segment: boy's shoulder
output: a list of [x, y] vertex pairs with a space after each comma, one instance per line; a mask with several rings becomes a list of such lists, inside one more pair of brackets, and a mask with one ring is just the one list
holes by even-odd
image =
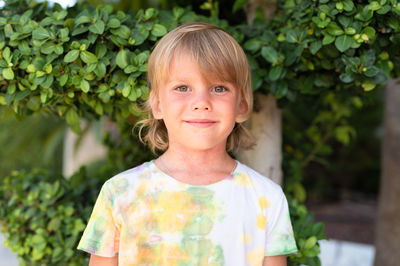
[[139, 165], [121, 172], [113, 176], [107, 180], [104, 184], [104, 186], [112, 186], [117, 184], [122, 185], [128, 185], [133, 184], [140, 179], [145, 178], [151, 176], [152, 170], [151, 166], [152, 162], [153, 161], [147, 161]]
[[272, 180], [269, 177], [265, 176], [254, 169], [238, 161], [240, 164], [240, 169], [237, 171], [240, 173], [245, 173], [254, 185], [255, 187], [262, 188], [266, 190], [274, 192], [279, 194], [282, 193], [282, 189], [280, 185], [276, 183]]

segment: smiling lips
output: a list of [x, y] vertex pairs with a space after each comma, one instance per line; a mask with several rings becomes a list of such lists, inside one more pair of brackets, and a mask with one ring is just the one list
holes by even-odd
[[215, 124], [217, 122], [215, 121], [204, 119], [195, 119], [193, 120], [185, 120], [183, 121], [191, 125], [196, 127], [203, 128], [209, 127]]

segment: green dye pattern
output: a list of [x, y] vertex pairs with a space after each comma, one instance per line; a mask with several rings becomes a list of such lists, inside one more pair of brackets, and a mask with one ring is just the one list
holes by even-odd
[[[109, 195], [119, 196], [124, 193], [128, 191], [129, 185], [127, 180], [123, 178], [119, 179], [115, 179], [117, 180], [113, 182], [110, 182], [108, 187], [109, 189]], [[110, 205], [112, 209], [114, 206], [115, 200], [114, 202], [114, 197], [112, 197], [108, 200], [110, 200]], [[106, 198], [106, 195], [105, 196]]]
[[191, 186], [186, 191], [190, 196], [194, 204], [200, 205], [200, 209], [199, 213], [193, 215], [189, 222], [182, 232], [182, 241], [181, 243], [182, 247], [194, 260], [189, 263], [187, 262], [180, 262], [179, 265], [192, 265], [196, 264], [201, 265], [205, 264], [208, 265], [223, 265], [224, 263], [223, 248], [219, 245], [215, 245], [210, 239], [206, 237], [211, 231], [215, 223], [217, 216], [217, 211], [215, 199], [215, 192], [207, 188], [197, 187]]
[[189, 238], [187, 237], [182, 239], [182, 246], [185, 251], [190, 254], [193, 259], [190, 263], [181, 263], [178, 265], [224, 265], [224, 261], [223, 250], [220, 245], [214, 245], [211, 240], [202, 237], [199, 239]]
[[215, 192], [209, 189], [200, 187], [190, 187], [185, 191], [190, 194], [194, 203], [204, 204], [205, 203], [209, 203], [215, 200], [214, 198], [215, 196]]
[[[103, 236], [104, 234], [104, 230], [105, 218], [103, 217], [97, 217], [97, 219], [95, 220], [93, 225], [87, 233], [88, 236]], [[90, 246], [97, 252], [101, 248], [103, 241], [101, 240], [99, 241], [94, 241], [90, 243], [92, 244], [88, 246]], [[83, 245], [86, 246], [88, 245]]]
[[183, 235], [188, 236], [206, 235], [210, 233], [214, 224], [214, 222], [209, 215], [205, 214], [200, 214], [195, 216], [190, 220], [189, 224], [185, 227], [183, 231]]

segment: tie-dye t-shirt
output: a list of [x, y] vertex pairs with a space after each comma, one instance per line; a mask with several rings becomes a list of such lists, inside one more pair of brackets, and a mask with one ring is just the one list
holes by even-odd
[[168, 266], [181, 265], [226, 265], [233, 266], [254, 265], [261, 266], [265, 255], [269, 256], [293, 253], [297, 251], [290, 220], [287, 202], [280, 186], [238, 161], [235, 169], [230, 176], [218, 182], [207, 185], [192, 185], [181, 182], [161, 171], [156, 165], [153, 160], [119, 174], [106, 181], [101, 190], [86, 228], [77, 248], [98, 256], [110, 257], [118, 255], [119, 265], [164, 265]]

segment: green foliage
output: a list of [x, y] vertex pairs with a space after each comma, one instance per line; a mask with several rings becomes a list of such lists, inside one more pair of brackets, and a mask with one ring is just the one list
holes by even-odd
[[289, 209], [292, 219], [293, 228], [296, 241], [298, 249], [298, 253], [289, 255], [288, 265], [301, 265], [320, 266], [321, 263], [318, 257], [320, 251], [320, 247], [318, 243], [318, 240], [326, 239], [324, 235], [324, 224], [320, 222], [314, 223], [314, 218], [312, 214], [308, 212], [305, 206], [299, 203], [296, 199], [292, 198], [288, 198]]
[[30, 169], [33, 167], [51, 169], [55, 171], [62, 168], [62, 144], [65, 133], [66, 126], [64, 121], [60, 120], [57, 116], [40, 113], [34, 114], [21, 121], [16, 118], [14, 112], [5, 106], [0, 106], [0, 121], [1, 126], [0, 135], [0, 145], [2, 148], [0, 151], [1, 164], [0, 165], [0, 176], [5, 176], [11, 173], [12, 169]]
[[84, 167], [69, 180], [50, 172], [36, 169], [31, 172], [21, 171], [13, 171], [9, 176], [1, 178], [0, 189], [0, 203], [2, 207], [0, 211], [0, 218], [1, 229], [6, 238], [4, 245], [8, 247], [22, 259], [21, 265], [82, 265], [87, 263], [88, 258], [75, 249], [85, 227], [102, 181], [102, 178], [88, 178]]
[[398, 51], [400, 26], [399, 5], [396, 1], [385, 1], [377, 2], [329, 1], [286, 0], [278, 3], [277, 15], [266, 22], [258, 19], [254, 23], [252, 27], [246, 27], [244, 46], [252, 63], [254, 85], [254, 89], [272, 93], [276, 98], [294, 101], [299, 97], [318, 94], [323, 91], [334, 90], [336, 94], [356, 94], [362, 96], [368, 91], [385, 84], [389, 77], [398, 76], [399, 72], [393, 72], [394, 66], [399, 65]]
[[[137, 115], [137, 103], [147, 99], [149, 91], [146, 85], [145, 75], [150, 48], [154, 45], [155, 41], [182, 21], [193, 20], [196, 16], [192, 13], [176, 7], [173, 12], [161, 11], [152, 8], [140, 11], [133, 15], [122, 12], [113, 12], [111, 6], [85, 9], [77, 14], [62, 9], [56, 5], [53, 10], [31, 1], [8, 1], [0, 19], [0, 93], [0, 103], [10, 106], [17, 114], [26, 115], [41, 109], [47, 109], [63, 117], [75, 132], [80, 133], [79, 117], [97, 118], [105, 113], [115, 120], [123, 121], [131, 114]], [[27, 102], [33, 102], [36, 104], [28, 106]], [[44, 8], [47, 15], [40, 13]]]

